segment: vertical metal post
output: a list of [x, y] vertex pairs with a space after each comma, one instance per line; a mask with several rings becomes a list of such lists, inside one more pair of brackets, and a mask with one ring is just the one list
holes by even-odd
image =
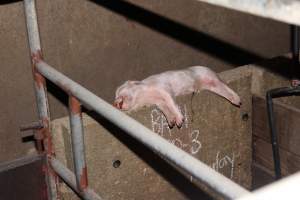
[[272, 96], [272, 92], [273, 90], [269, 91], [268, 91], [266, 95], [267, 109], [268, 118], [271, 136], [271, 142], [272, 146], [273, 158], [275, 174], [275, 179], [277, 180], [281, 178], [281, 172], [280, 157], [278, 143], [277, 133], [275, 125], [276, 123], [274, 117], [273, 105]]
[[[35, 0], [24, 0], [24, 5], [26, 20], [29, 44], [31, 53], [32, 67], [34, 82], [35, 93], [36, 97], [39, 117], [43, 125], [43, 128], [39, 130], [44, 137], [43, 142], [46, 152], [48, 156], [54, 156], [54, 151], [52, 145], [50, 130], [49, 124], [50, 118], [48, 102], [46, 84], [45, 78], [36, 70], [36, 64], [42, 59], [42, 55], [40, 41], [35, 3]], [[48, 195], [49, 199], [57, 199], [57, 192], [56, 183], [57, 179], [52, 170], [48, 166], [46, 175], [48, 184]], [[48, 160], [46, 165], [50, 166]]]
[[295, 25], [291, 25], [291, 45], [292, 57], [293, 63], [291, 73], [292, 71], [292, 81], [291, 83], [293, 87], [300, 85], [300, 79], [299, 58], [299, 27]]
[[71, 133], [72, 143], [73, 159], [75, 171], [76, 181], [77, 187], [79, 191], [83, 191], [87, 188], [88, 184], [87, 173], [87, 169], [85, 155], [84, 144], [83, 127], [82, 118], [81, 107], [80, 103], [75, 97], [71, 96], [69, 96], [69, 107], [70, 121]]
[[293, 60], [297, 63], [299, 63], [299, 34], [300, 30], [299, 32], [299, 27], [295, 25], [293, 25], [291, 26], [292, 38], [292, 50]]

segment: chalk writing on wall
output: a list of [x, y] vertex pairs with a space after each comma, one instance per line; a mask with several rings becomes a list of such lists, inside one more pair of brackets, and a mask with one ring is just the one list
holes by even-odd
[[200, 141], [200, 131], [196, 129], [196, 130], [191, 129], [189, 126], [189, 122], [186, 105], [182, 106], [184, 107], [180, 107], [180, 109], [183, 114], [185, 121], [184, 119], [184, 123], [181, 128], [182, 129], [188, 129], [184, 132], [189, 132], [189, 140], [185, 141], [176, 135], [169, 127], [166, 119], [162, 112], [156, 108], [151, 111], [151, 123], [153, 132], [157, 133], [161, 136], [168, 140], [169, 142], [186, 151], [191, 153], [192, 154], [197, 154], [200, 150], [202, 146], [201, 142]]
[[231, 157], [227, 155], [222, 156], [220, 155], [220, 151], [218, 151], [216, 155], [215, 161], [212, 163], [211, 167], [218, 172], [220, 172], [220, 170], [228, 166], [230, 167], [230, 177], [232, 180], [234, 171], [234, 166], [235, 156], [233, 152]]
[[[189, 116], [187, 112], [187, 105], [182, 105], [184, 106], [179, 107], [184, 117], [185, 121], [180, 130], [180, 132], [177, 128], [171, 129], [169, 127], [166, 118], [160, 110], [156, 108], [153, 109], [150, 114], [151, 120], [152, 131], [158, 134], [163, 137], [168, 141], [178, 147], [193, 155], [199, 153], [203, 146], [202, 147], [201, 138], [201, 133], [199, 129], [194, 129], [189, 120]], [[221, 151], [217, 151], [213, 163], [210, 165], [215, 171], [223, 173], [229, 169], [230, 177], [228, 177], [232, 179], [234, 174], [234, 169], [235, 155], [233, 152], [231, 156], [227, 155], [222, 155]], [[189, 181], [193, 181], [193, 177], [191, 176]], [[181, 135], [184, 133], [186, 135]]]

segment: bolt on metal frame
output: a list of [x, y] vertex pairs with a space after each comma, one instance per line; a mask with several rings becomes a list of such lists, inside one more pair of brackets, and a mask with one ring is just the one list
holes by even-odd
[[[87, 167], [85, 159], [83, 135], [83, 128], [81, 114], [81, 103], [103, 116], [120, 128], [152, 150], [163, 157], [171, 161], [176, 165], [185, 170], [214, 191], [228, 199], [234, 199], [249, 195], [251, 193], [226, 177], [215, 171], [203, 163], [177, 147], [171, 144], [159, 136], [130, 117], [116, 109], [106, 102], [91, 92], [58, 71], [43, 61], [40, 42], [36, 11], [35, 4], [35, 0], [24, 0], [25, 11], [29, 43], [32, 61], [32, 69], [34, 80], [36, 97], [39, 115], [39, 120], [42, 124], [42, 128], [38, 130], [44, 137], [39, 142], [43, 144], [47, 155], [47, 166], [48, 195], [49, 199], [53, 200], [58, 198], [57, 193], [57, 181], [59, 176], [70, 187], [83, 199], [103, 199], [88, 187], [87, 172]], [[58, 86], [69, 95], [69, 104], [72, 146], [74, 158], [75, 174], [55, 158], [54, 151], [52, 145], [50, 129], [50, 118], [47, 94], [46, 83], [45, 79], [49, 80]], [[256, 14], [286, 22], [300, 25], [300, 20], [298, 16], [294, 11], [299, 8], [300, 2], [295, 0], [288, 0], [294, 4], [290, 10], [291, 17], [282, 16], [282, 11], [277, 17], [272, 9], [265, 13], [261, 11], [259, 7], [261, 4], [259, 0], [254, 2], [250, 0], [243, 1], [233, 0], [224, 1], [220, 0], [213, 1], [207, 0], [203, 1], [230, 8], [245, 11], [240, 4], [242, 2], [247, 3], [252, 6], [258, 5], [255, 10], [249, 8], [248, 13]], [[299, 176], [290, 178], [299, 182]], [[249, 198], [255, 200], [255, 193]], [[271, 12], [270, 16], [265, 14]]]

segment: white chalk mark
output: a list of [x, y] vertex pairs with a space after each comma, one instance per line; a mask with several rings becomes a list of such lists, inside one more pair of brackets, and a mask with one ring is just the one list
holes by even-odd
[[218, 172], [220, 172], [220, 170], [228, 166], [230, 166], [230, 177], [232, 180], [234, 172], [234, 168], [235, 156], [233, 152], [232, 157], [232, 159], [230, 156], [226, 155], [225, 156], [220, 158], [219, 155], [220, 155], [220, 151], [218, 151], [216, 155], [215, 163], [214, 161], [211, 166], [212, 166], [212, 168]]
[[202, 146], [201, 142], [198, 139], [200, 132], [199, 130], [193, 130], [191, 133], [192, 142], [190, 150], [191, 154], [197, 154], [201, 148]]

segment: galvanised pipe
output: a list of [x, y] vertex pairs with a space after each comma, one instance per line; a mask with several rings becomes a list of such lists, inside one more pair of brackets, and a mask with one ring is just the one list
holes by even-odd
[[300, 0], [196, 0], [198, 1], [208, 3], [214, 5], [223, 7], [251, 14], [258, 16], [272, 19], [283, 22], [300, 26]]
[[37, 69], [41, 74], [64, 90], [70, 95], [74, 96], [86, 106], [104, 117], [152, 150], [162, 156], [168, 159], [178, 166], [186, 171], [219, 194], [229, 199], [233, 199], [249, 193], [248, 191], [224, 176], [218, 173], [211, 168], [182, 150], [167, 141], [144, 126], [135, 120], [112, 106], [97, 96], [55, 69], [43, 61], [37, 62]]
[[88, 187], [87, 169], [85, 155], [84, 144], [83, 127], [82, 118], [81, 107], [80, 103], [75, 97], [71, 96], [69, 96], [69, 108], [70, 122], [71, 132], [72, 144], [73, 160], [75, 169], [76, 181], [77, 187], [79, 191], [82, 191]]
[[[34, 84], [35, 92], [37, 103], [39, 118], [43, 125], [43, 128], [39, 130], [40, 134], [45, 136], [47, 138], [44, 140], [37, 140], [38, 146], [43, 146], [42, 143], [43, 143], [45, 148], [48, 155], [53, 155], [54, 153], [52, 146], [49, 124], [50, 118], [46, 86], [46, 82], [43, 76], [36, 71], [36, 62], [42, 59], [40, 40], [37, 19], [36, 9], [35, 4], [35, 0], [24, 0], [24, 5], [26, 20], [27, 29], [32, 63], [32, 69], [34, 80]], [[49, 199], [57, 199], [56, 181], [56, 177], [51, 171], [49, 168], [46, 176], [48, 185], [49, 186], [48, 191], [48, 195]]]
[[76, 180], [74, 173], [64, 166], [60, 161], [53, 157], [50, 158], [50, 163], [55, 172], [60, 176], [65, 183], [69, 186], [82, 198], [86, 200], [102, 200], [102, 198], [96, 193], [91, 189], [90, 190], [87, 186], [83, 191], [77, 189]]

